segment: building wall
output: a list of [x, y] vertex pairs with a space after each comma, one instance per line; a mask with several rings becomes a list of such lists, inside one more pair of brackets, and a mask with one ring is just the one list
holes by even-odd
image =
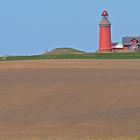
[[125, 46], [122, 48], [113, 48], [112, 51], [115, 52], [129, 52], [129, 47], [131, 46]]
[[112, 51], [115, 52], [123, 52], [123, 48], [113, 48]]
[[129, 47], [131, 46], [125, 45], [124, 44], [123, 51], [128, 52], [129, 51]]

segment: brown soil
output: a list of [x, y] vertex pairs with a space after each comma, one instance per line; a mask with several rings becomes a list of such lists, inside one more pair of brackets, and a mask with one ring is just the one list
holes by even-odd
[[140, 136], [140, 60], [62, 60], [47, 60], [45, 61], [22, 61], [0, 62], [0, 138], [19, 136], [30, 137], [56, 137], [60, 136], [67, 137], [113, 137], [118, 136], [123, 137]]

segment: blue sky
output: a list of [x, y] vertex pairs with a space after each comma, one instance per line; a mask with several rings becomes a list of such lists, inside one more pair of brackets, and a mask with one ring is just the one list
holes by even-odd
[[96, 51], [98, 47], [99, 26], [98, 24], [101, 19], [101, 13], [105, 8], [109, 13], [110, 17], [109, 18], [112, 24], [112, 41], [117, 42], [121, 42], [122, 36], [131, 35], [137, 36], [140, 35], [140, 14], [139, 10], [140, 0], [78, 0], [0, 0], [0, 55], [25, 55], [38, 54], [42, 53], [46, 49], [51, 50], [58, 47], [71, 47], [82, 50], [87, 51]]

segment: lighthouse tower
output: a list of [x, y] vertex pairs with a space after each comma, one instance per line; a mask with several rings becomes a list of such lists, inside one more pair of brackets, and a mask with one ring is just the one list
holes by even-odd
[[97, 51], [102, 52], [111, 52], [112, 51], [111, 46], [111, 24], [108, 19], [108, 12], [107, 11], [103, 11], [102, 14], [102, 19], [99, 25], [100, 27], [100, 35], [99, 46], [99, 50]]

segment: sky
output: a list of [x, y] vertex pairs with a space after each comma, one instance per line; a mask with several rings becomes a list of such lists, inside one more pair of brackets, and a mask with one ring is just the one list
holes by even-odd
[[101, 14], [103, 10], [107, 10], [109, 14], [109, 19], [112, 24], [112, 42], [117, 42], [121, 43], [122, 36], [140, 36], [140, 12], [139, 10], [140, 0], [0, 0], [0, 55], [29, 55], [40, 54], [47, 50], [49, 51], [55, 48], [64, 47], [70, 47], [81, 50], [89, 52], [93, 52], [98, 49], [99, 35], [99, 22], [101, 19]]

